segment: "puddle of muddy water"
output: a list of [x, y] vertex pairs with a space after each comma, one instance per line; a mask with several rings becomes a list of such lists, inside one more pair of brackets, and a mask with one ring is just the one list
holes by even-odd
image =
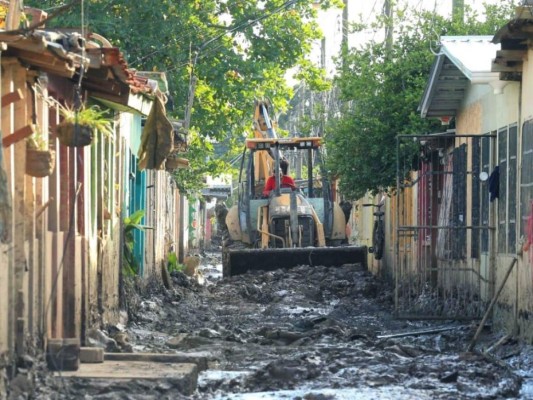
[[[213, 355], [209, 369], [200, 373], [195, 400], [258, 400], [291, 399], [379, 400], [501, 398], [518, 393], [517, 381], [505, 371], [476, 358], [461, 358], [460, 351], [465, 348], [464, 331], [446, 332], [437, 336], [378, 339], [377, 335], [425, 328], [433, 325], [393, 320], [392, 315], [392, 291], [360, 267], [339, 267], [335, 268], [299, 266], [293, 269], [249, 274], [223, 279], [219, 256], [210, 256], [198, 269], [206, 280], [203, 285], [181, 273], [174, 276], [174, 289], [143, 303], [143, 311], [152, 313], [155, 319], [141, 318], [128, 328], [136, 350], [161, 352], [186, 351], [204, 351]], [[527, 375], [522, 376], [529, 380], [521, 389], [522, 398], [529, 398], [533, 391], [533, 380]], [[176, 345], [169, 346], [168, 340], [183, 335], [183, 340]], [[523, 363], [514, 368], [528, 370]]]
[[216, 281], [222, 279], [222, 264], [207, 264], [199, 266], [199, 269], [206, 280], [207, 285], [208, 284]]
[[533, 378], [530, 378], [523, 381], [520, 393], [520, 398], [527, 399], [533, 399]]
[[412, 390], [397, 386], [391, 386], [383, 388], [355, 388], [333, 389], [309, 389], [287, 390], [272, 392], [260, 392], [240, 394], [232, 394], [215, 397], [212, 400], [259, 400], [302, 399], [306, 398], [313, 399], [357, 400], [411, 400], [415, 399], [420, 400], [427, 400], [434, 399], [430, 391]]
[[229, 381], [237, 379], [241, 379], [251, 375], [253, 373], [250, 371], [240, 371], [218, 370], [207, 370], [200, 373], [198, 377], [198, 386], [200, 389], [216, 382]]

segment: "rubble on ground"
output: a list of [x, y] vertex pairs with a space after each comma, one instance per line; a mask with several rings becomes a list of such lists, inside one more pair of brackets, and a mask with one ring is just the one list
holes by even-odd
[[[476, 352], [465, 351], [477, 328], [475, 322], [398, 320], [393, 317], [393, 289], [357, 264], [330, 268], [301, 266], [288, 270], [258, 272], [222, 279], [220, 272], [220, 253], [202, 255], [199, 270], [207, 280], [201, 285], [195, 277], [177, 271], [171, 272], [172, 288], [151, 291], [149, 296], [139, 301], [127, 327], [119, 331], [127, 335], [127, 343], [134, 352], [202, 354], [208, 361], [208, 369], [200, 372], [197, 392], [190, 399], [351, 399], [498, 399], [527, 398], [533, 391], [533, 352], [530, 347], [508, 339], [488, 354], [481, 351], [497, 341], [502, 334], [485, 329]], [[172, 384], [163, 380], [159, 383], [102, 385], [74, 384], [69, 387], [69, 395], [87, 399], [181, 399], [180, 394]], [[97, 340], [107, 347], [109, 342], [104, 337]]]

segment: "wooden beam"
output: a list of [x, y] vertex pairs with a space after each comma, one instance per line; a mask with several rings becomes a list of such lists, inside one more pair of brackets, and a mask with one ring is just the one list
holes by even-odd
[[521, 73], [523, 69], [521, 64], [512, 66], [493, 63], [492, 64], [491, 71], [494, 72], [517, 72]]
[[44, 37], [38, 37], [34, 36], [30, 38], [26, 38], [22, 36], [17, 38], [19, 40], [10, 41], [6, 41], [9, 48], [18, 49], [28, 51], [34, 53], [44, 53], [47, 48], [47, 43]]
[[23, 93], [21, 88], [19, 88], [13, 92], [3, 95], [1, 99], [1, 107], [3, 108], [15, 102], [23, 99], [24, 98]]
[[523, 61], [527, 56], [527, 51], [525, 50], [498, 50], [496, 55], [496, 59], [504, 59], [510, 61]]
[[18, 58], [29, 64], [33, 66], [40, 67], [43, 71], [48, 72], [64, 77], [71, 78], [75, 72], [75, 68], [71, 66], [69, 61], [62, 60], [58, 58], [47, 53], [34, 53], [29, 51], [19, 50], [18, 49], [17, 54]]
[[520, 72], [500, 72], [500, 80], [505, 81], [521, 81], [522, 77], [522, 73]]
[[523, 61], [521, 60], [513, 60], [502, 58], [496, 58], [492, 60], [492, 65], [501, 65], [505, 66], [512, 65], [523, 65]]
[[3, 147], [7, 147], [24, 139], [28, 137], [33, 133], [33, 129], [31, 125], [27, 125], [17, 130], [13, 133], [3, 138], [2, 141]]

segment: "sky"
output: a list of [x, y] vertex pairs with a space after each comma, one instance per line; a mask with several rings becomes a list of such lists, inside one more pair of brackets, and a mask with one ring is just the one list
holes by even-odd
[[[340, 48], [342, 40], [342, 10], [329, 10], [320, 15], [319, 22], [322, 30], [325, 34], [325, 57], [327, 74], [330, 76], [334, 73], [334, 58]], [[376, 16], [382, 13], [385, 0], [348, 0], [348, 11], [350, 21], [365, 22], [371, 22]], [[451, 16], [453, 0], [397, 0], [406, 3], [420, 10], [426, 9], [431, 10], [435, 9], [437, 13], [446, 16]], [[384, 32], [376, 32], [371, 29], [355, 34], [349, 35], [349, 42], [350, 46], [355, 46], [366, 41], [378, 39]], [[512, 2], [512, 0], [464, 0], [465, 6], [468, 5], [473, 9], [479, 11], [483, 10], [483, 3], [492, 4], [501, 4], [505, 2]], [[321, 43], [316, 43], [311, 57], [312, 61], [320, 65], [321, 59]], [[522, 0], [515, 0], [517, 2]]]

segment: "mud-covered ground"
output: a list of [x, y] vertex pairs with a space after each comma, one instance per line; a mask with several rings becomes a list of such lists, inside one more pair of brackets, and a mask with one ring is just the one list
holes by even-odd
[[[222, 280], [218, 268], [219, 254], [211, 253], [202, 257], [203, 285], [181, 273], [173, 273], [173, 289], [158, 292], [138, 303], [133, 317], [123, 333], [137, 352], [204, 352], [210, 356], [209, 369], [200, 374], [197, 393], [189, 398], [204, 399], [492, 399], [533, 398], [533, 350], [513, 341], [500, 346], [489, 356], [465, 351], [478, 326], [471, 324], [460, 324], [452, 321], [412, 322], [393, 319], [392, 289], [356, 264], [333, 268], [300, 266], [293, 269], [253, 273]], [[94, 385], [79, 382], [63, 387], [55, 394], [60, 398], [101, 399], [184, 399], [170, 381]], [[476, 348], [480, 350], [496, 342], [503, 335], [486, 330]], [[380, 337], [405, 332], [416, 332], [446, 327], [438, 332], [400, 337]]]

